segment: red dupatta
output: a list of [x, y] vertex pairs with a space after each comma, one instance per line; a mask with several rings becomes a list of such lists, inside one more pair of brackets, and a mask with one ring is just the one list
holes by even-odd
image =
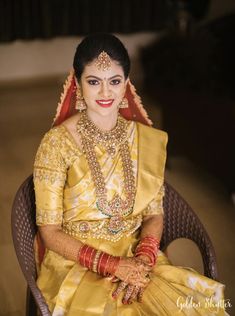
[[[68, 118], [78, 112], [75, 108], [76, 98], [76, 92], [79, 88], [76, 83], [75, 77], [74, 70], [72, 70], [67, 78], [63, 87], [64, 89], [61, 95], [60, 101], [58, 105], [56, 115], [53, 122], [53, 126], [59, 125]], [[129, 79], [126, 88], [125, 97], [128, 101], [128, 108], [120, 108], [119, 111], [122, 116], [126, 119], [135, 121], [151, 126], [153, 122], [149, 118], [142, 104], [139, 96], [137, 95], [135, 87], [131, 83]]]

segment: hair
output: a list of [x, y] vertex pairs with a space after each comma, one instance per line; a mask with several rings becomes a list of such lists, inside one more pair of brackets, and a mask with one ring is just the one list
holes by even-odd
[[116, 61], [123, 69], [125, 78], [127, 78], [129, 74], [130, 70], [130, 59], [127, 50], [124, 46], [122, 42], [115, 36], [111, 34], [107, 33], [96, 33], [86, 36], [82, 41], [77, 47], [74, 58], [73, 65], [75, 72], [76, 77], [79, 81], [86, 65], [90, 63], [96, 58], [97, 58], [102, 51], [104, 51], [109, 55], [111, 59]]

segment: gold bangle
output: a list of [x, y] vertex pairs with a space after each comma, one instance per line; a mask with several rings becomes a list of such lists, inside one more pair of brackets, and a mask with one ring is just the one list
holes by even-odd
[[97, 250], [93, 263], [92, 267], [92, 271], [96, 273], [97, 273], [97, 267], [99, 258], [101, 254], [101, 251], [99, 250]]

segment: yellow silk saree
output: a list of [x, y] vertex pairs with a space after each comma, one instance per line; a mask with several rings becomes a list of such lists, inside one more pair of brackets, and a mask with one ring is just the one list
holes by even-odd
[[[162, 202], [164, 191], [163, 187], [167, 137], [166, 133], [138, 123], [129, 122], [128, 129], [129, 146], [133, 163], [137, 191], [133, 213], [125, 217], [125, 224], [122, 230], [115, 234], [111, 234], [108, 229], [108, 218], [96, 209], [95, 189], [91, 179], [90, 171], [85, 157], [64, 125], [53, 128], [47, 133], [42, 141], [36, 156], [34, 168], [34, 178], [37, 212], [37, 225], [60, 224], [64, 232], [95, 248], [116, 256], [133, 256], [134, 250], [139, 238], [142, 220], [145, 215], [163, 213]], [[226, 315], [222, 305], [224, 285], [210, 279], [189, 268], [177, 267], [171, 265], [166, 256], [159, 250], [157, 263], [151, 274], [151, 280], [144, 293], [142, 303], [135, 302], [130, 305], [122, 305], [122, 295], [115, 301], [111, 295], [118, 285], [111, 282], [111, 278], [104, 278], [88, 270], [77, 263], [66, 259], [47, 249], [40, 269], [37, 282], [53, 316], [93, 316], [97, 315], [110, 316], [132, 316], [171, 315]], [[118, 151], [114, 157], [110, 157], [103, 148], [97, 146], [95, 150], [104, 175], [109, 200], [117, 193], [123, 198], [123, 179], [120, 155]]]

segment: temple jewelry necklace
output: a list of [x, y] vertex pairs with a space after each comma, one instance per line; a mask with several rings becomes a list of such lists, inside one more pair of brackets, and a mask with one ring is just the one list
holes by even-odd
[[111, 156], [114, 156], [119, 145], [125, 142], [127, 138], [127, 125], [126, 120], [119, 115], [116, 126], [110, 131], [103, 131], [98, 128], [87, 116], [86, 112], [81, 114], [80, 119], [77, 124], [77, 130], [81, 135], [83, 139], [83, 137], [90, 141], [93, 145], [99, 144], [104, 147]]
[[[133, 210], [135, 195], [135, 181], [132, 162], [127, 139], [127, 124], [126, 120], [119, 116], [115, 128], [108, 132], [101, 131], [87, 116], [86, 112], [83, 112], [77, 124], [77, 132], [80, 134], [83, 151], [86, 156], [95, 188], [97, 200], [96, 204], [99, 211], [110, 218], [108, 230], [112, 233], [115, 234], [124, 228], [124, 217], [130, 214]], [[95, 149], [95, 145], [102, 145], [105, 147], [109, 154], [114, 155], [117, 149], [119, 149], [121, 158], [124, 180], [124, 191], [126, 199], [122, 199], [119, 194], [115, 194], [114, 198], [110, 201], [107, 200], [107, 190], [105, 186], [105, 181], [102, 173], [101, 168], [96, 156]]]

